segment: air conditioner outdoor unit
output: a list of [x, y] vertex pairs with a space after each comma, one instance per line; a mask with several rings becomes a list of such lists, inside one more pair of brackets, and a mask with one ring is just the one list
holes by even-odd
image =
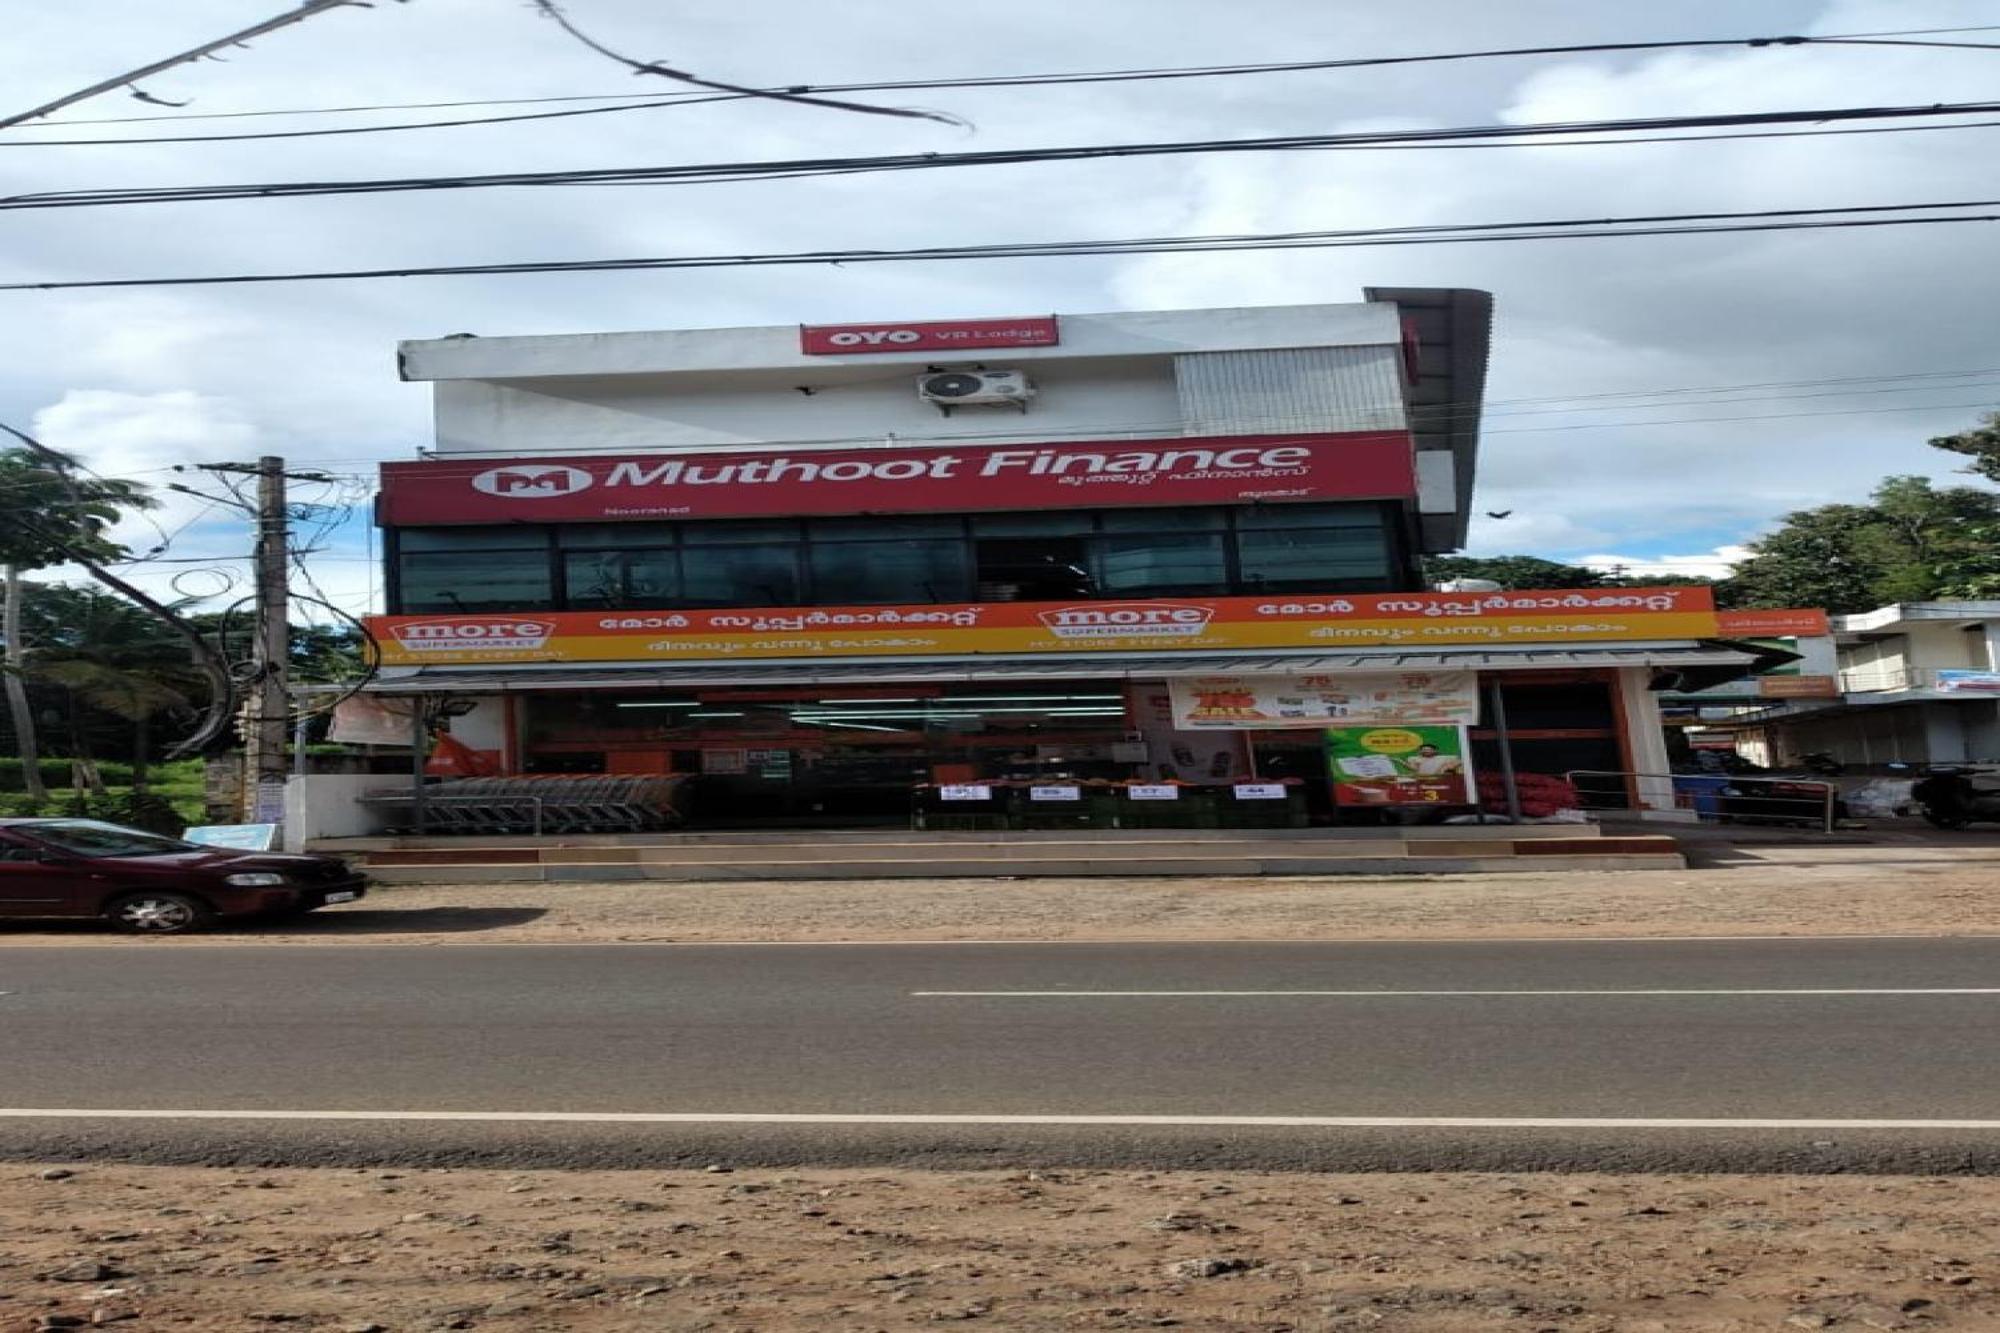
[[1036, 392], [1023, 372], [1012, 370], [982, 370], [932, 372], [920, 375], [916, 389], [921, 400], [946, 407], [966, 405], [1024, 405]]

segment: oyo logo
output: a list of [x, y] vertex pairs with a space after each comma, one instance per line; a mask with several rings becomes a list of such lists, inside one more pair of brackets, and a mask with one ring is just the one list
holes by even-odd
[[472, 478], [472, 487], [483, 493], [503, 498], [536, 499], [566, 496], [586, 489], [594, 484], [593, 475], [579, 468], [561, 465], [517, 465], [494, 468]]
[[833, 333], [826, 337], [826, 343], [839, 347], [851, 347], [916, 344], [924, 338], [920, 332], [905, 328], [873, 330], [850, 330]]
[[448, 652], [470, 650], [533, 650], [545, 646], [555, 627], [552, 621], [494, 617], [419, 622], [396, 625], [391, 631], [402, 648], [414, 652]]
[[1057, 637], [1070, 639], [1119, 637], [1170, 638], [1198, 637], [1204, 632], [1213, 614], [1212, 607], [1152, 602], [1131, 602], [1062, 607], [1039, 613], [1038, 618]]

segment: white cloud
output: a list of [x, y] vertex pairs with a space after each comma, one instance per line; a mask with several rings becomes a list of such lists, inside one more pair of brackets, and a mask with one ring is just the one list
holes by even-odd
[[1580, 557], [1574, 563], [1611, 573], [1642, 577], [1683, 575], [1710, 578], [1726, 578], [1737, 565], [1751, 554], [1749, 547], [1739, 544], [1728, 544], [1704, 553], [1683, 555], [1668, 554], [1642, 557], [1611, 554], [1596, 554]]

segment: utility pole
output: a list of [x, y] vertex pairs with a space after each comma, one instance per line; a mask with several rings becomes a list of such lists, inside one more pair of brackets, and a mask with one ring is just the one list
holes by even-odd
[[285, 461], [279, 456], [263, 456], [253, 465], [238, 463], [200, 464], [201, 470], [254, 476], [258, 481], [254, 509], [257, 535], [254, 555], [255, 619], [252, 680], [244, 711], [242, 731], [245, 743], [243, 814], [247, 822], [268, 823], [282, 819], [282, 792], [287, 779], [291, 704], [289, 688], [290, 627], [289, 612], [289, 527]]

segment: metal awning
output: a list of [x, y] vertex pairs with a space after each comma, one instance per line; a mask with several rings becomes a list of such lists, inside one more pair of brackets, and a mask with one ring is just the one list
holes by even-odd
[[1329, 672], [1433, 670], [1549, 670], [1615, 667], [1662, 667], [1725, 680], [1748, 672], [1769, 655], [1751, 646], [1718, 641], [1664, 641], [1555, 647], [1434, 647], [1420, 651], [1378, 647], [1331, 652], [1247, 654], [1229, 653], [1155, 655], [1107, 653], [975, 658], [756, 662], [644, 663], [585, 667], [532, 665], [386, 668], [364, 688], [376, 694], [458, 693], [490, 694], [548, 690], [822, 685], [1092, 679], [1156, 679], [1205, 674], [1317, 674]]

